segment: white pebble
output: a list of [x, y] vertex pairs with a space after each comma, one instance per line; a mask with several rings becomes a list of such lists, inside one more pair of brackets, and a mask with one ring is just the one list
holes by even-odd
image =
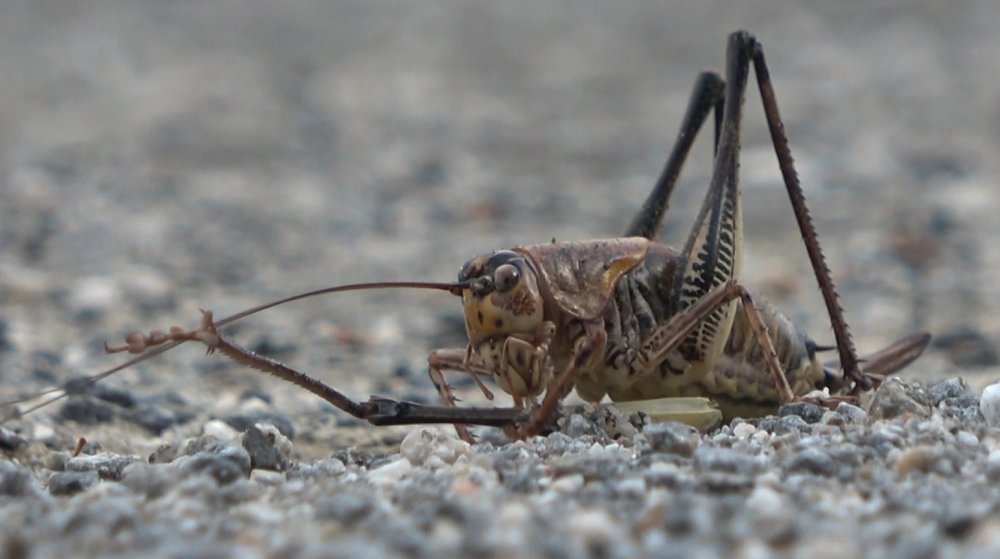
[[733, 427], [732, 432], [737, 438], [742, 439], [748, 438], [752, 435], [757, 431], [756, 427], [749, 423], [744, 422], [737, 425]]
[[285, 473], [261, 469], [253, 469], [250, 474], [250, 480], [259, 484], [269, 486], [276, 486], [282, 484], [285, 480]]
[[572, 494], [577, 492], [584, 484], [584, 478], [582, 474], [577, 473], [560, 477], [555, 480], [551, 483], [550, 488], [553, 491], [565, 494]]
[[614, 542], [623, 537], [623, 530], [618, 521], [603, 509], [591, 509], [578, 511], [571, 514], [567, 520], [567, 528], [570, 535], [589, 544]]
[[121, 290], [115, 278], [106, 276], [92, 276], [78, 279], [73, 285], [68, 294], [68, 305], [76, 311], [93, 311], [104, 312], [116, 305], [121, 300]]
[[397, 485], [412, 469], [412, 464], [405, 458], [401, 458], [400, 460], [396, 460], [369, 472], [366, 476], [366, 481], [375, 487], [382, 488]]
[[1000, 382], [987, 386], [983, 391], [980, 398], [980, 409], [987, 423], [993, 427], [1000, 427]]
[[978, 437], [974, 434], [968, 431], [963, 430], [956, 433], [956, 438], [959, 443], [965, 446], [972, 447], [978, 446], [980, 441]]
[[755, 516], [770, 517], [781, 516], [783, 511], [790, 509], [782, 495], [770, 487], [759, 485], [758, 484], [747, 498], [746, 505]]
[[448, 434], [439, 430], [422, 428], [410, 432], [404, 439], [400, 446], [400, 454], [413, 464], [430, 468], [437, 468], [453, 464], [462, 456], [468, 456], [471, 452], [471, 445], [455, 437], [453, 431]]
[[212, 437], [222, 441], [230, 441], [236, 438], [240, 433], [234, 428], [223, 421], [217, 419], [206, 422], [203, 427], [203, 435]]

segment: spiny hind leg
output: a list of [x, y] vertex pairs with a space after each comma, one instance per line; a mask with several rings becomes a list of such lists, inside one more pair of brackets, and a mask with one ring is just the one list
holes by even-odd
[[778, 162], [799, 227], [833, 327], [841, 365], [846, 377], [854, 381], [856, 389], [868, 389], [872, 387], [872, 380], [861, 373], [856, 352], [831, 274], [822, 252], [817, 233], [806, 204], [804, 194], [794, 164], [787, 136], [779, 112], [775, 94], [761, 44], [752, 36], [745, 32], [733, 33], [730, 39], [732, 49], [737, 51], [743, 65], [752, 60], [764, 110]]
[[[671, 352], [680, 347], [697, 326], [721, 307], [730, 303], [739, 298], [755, 338], [762, 351], [766, 367], [782, 404], [796, 399], [778, 358], [766, 324], [746, 288], [735, 281], [730, 281], [714, 289], [691, 305], [674, 315], [669, 321], [653, 330], [640, 347], [637, 357], [638, 365], [646, 369], [654, 369], [659, 367]], [[717, 335], [728, 335], [728, 332], [721, 332]]]

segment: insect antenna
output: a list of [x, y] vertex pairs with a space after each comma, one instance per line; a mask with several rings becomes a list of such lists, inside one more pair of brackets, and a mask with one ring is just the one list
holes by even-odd
[[[134, 333], [126, 336], [126, 345], [113, 347], [105, 343], [105, 352], [110, 353], [129, 352], [138, 356], [98, 374], [73, 379], [56, 386], [34, 394], [0, 403], [0, 424], [16, 419], [45, 407], [70, 395], [79, 393], [88, 387], [122, 370], [166, 352], [190, 340], [181, 337], [186, 332], [178, 327], [172, 327], [169, 333], [153, 331], [148, 334]], [[388, 282], [371, 282], [341, 285], [314, 290], [286, 297], [262, 304], [215, 321], [215, 326], [220, 328], [266, 310], [288, 303], [317, 296], [342, 292], [375, 289], [391, 289], [408, 288], [441, 290], [460, 296], [463, 290], [469, 286], [470, 281], [447, 282], [392, 281]], [[17, 406], [46, 396], [50, 397], [22, 409]]]

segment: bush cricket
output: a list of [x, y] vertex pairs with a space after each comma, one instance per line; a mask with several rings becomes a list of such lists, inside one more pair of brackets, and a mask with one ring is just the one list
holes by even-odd
[[[453, 423], [463, 439], [472, 441], [467, 424], [502, 426], [515, 439], [542, 433], [561, 400], [573, 389], [586, 401], [636, 402], [702, 396], [717, 402], [726, 416], [766, 414], [815, 390], [827, 390], [834, 402], [876, 387], [882, 378], [915, 360], [929, 343], [929, 333], [913, 334], [866, 358], [858, 358], [796, 174], [761, 44], [745, 31], [729, 35], [725, 77], [706, 71], [697, 78], [676, 142], [653, 189], [621, 238], [546, 243], [500, 250], [470, 259], [461, 269], [457, 281], [448, 283], [390, 282], [345, 285], [292, 296], [217, 321], [205, 310], [199, 328], [129, 335], [121, 347], [105, 347], [109, 353], [130, 352], [139, 356], [114, 368], [81, 381], [88, 384], [191, 340], [242, 364], [299, 385], [347, 413], [375, 424]], [[443, 401], [439, 406], [375, 397], [360, 402], [308, 375], [234, 344], [218, 332], [221, 327], [276, 305], [321, 294], [373, 288], [418, 288], [443, 290], [461, 298], [469, 342], [465, 348], [434, 350], [429, 357], [429, 375]], [[743, 251], [742, 201], [738, 174], [742, 112], [751, 64], [755, 74], [779, 167], [835, 333], [835, 347], [821, 347], [770, 305], [751, 296], [741, 282]], [[677, 250], [656, 240], [682, 167], [697, 133], [714, 116], [714, 164], [707, 194], [683, 248]], [[488, 377], [513, 398], [513, 407], [459, 407], [444, 374], [447, 370], [471, 375], [488, 399], [493, 396], [480, 377]], [[69, 390], [64, 386], [50, 399], [25, 411], [15, 408], [21, 401], [5, 403], [5, 420], [56, 400]], [[819, 363], [818, 352], [837, 349], [840, 370]]]

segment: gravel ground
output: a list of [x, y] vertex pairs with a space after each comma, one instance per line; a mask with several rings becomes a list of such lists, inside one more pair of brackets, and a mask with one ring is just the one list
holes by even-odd
[[[1000, 141], [1000, 5], [993, 1], [829, 3], [811, 8], [781, 1], [715, 2], [420, 2], [222, 1], [209, 3], [13, 0], [0, 5], [0, 393], [3, 401], [118, 364], [100, 348], [130, 331], [198, 324], [198, 307], [226, 314], [278, 296], [332, 284], [385, 279], [449, 280], [471, 255], [522, 243], [620, 235], [660, 169], [698, 70], [722, 67], [726, 33], [751, 29], [764, 44], [796, 161], [859, 347], [868, 352], [917, 329], [935, 334], [932, 348], [866, 409], [789, 407], [785, 417], [738, 422], [703, 436], [674, 424], [649, 425], [590, 407], [565, 412], [560, 433], [511, 445], [489, 430], [475, 448], [454, 440], [447, 430], [368, 427], [290, 387], [185, 347], [107, 380], [100, 388], [6, 425], [0, 433], [0, 556], [13, 557], [116, 556], [208, 557], [677, 556], [995, 557], [1000, 550], [1000, 433], [989, 385], [1000, 379], [996, 342], [1000, 336], [998, 184]], [[231, 334], [252, 348], [290, 362], [361, 398], [373, 393], [434, 402], [424, 363], [429, 349], [464, 345], [459, 307], [445, 294], [402, 291], [348, 294], [280, 308], [232, 328]], [[749, 94], [742, 159], [747, 237], [745, 280], [823, 343], [832, 339], [779, 177], [755, 93]], [[681, 244], [708, 181], [709, 149], [700, 144], [685, 171], [663, 235]], [[468, 401], [482, 403], [473, 386], [456, 381]]]

